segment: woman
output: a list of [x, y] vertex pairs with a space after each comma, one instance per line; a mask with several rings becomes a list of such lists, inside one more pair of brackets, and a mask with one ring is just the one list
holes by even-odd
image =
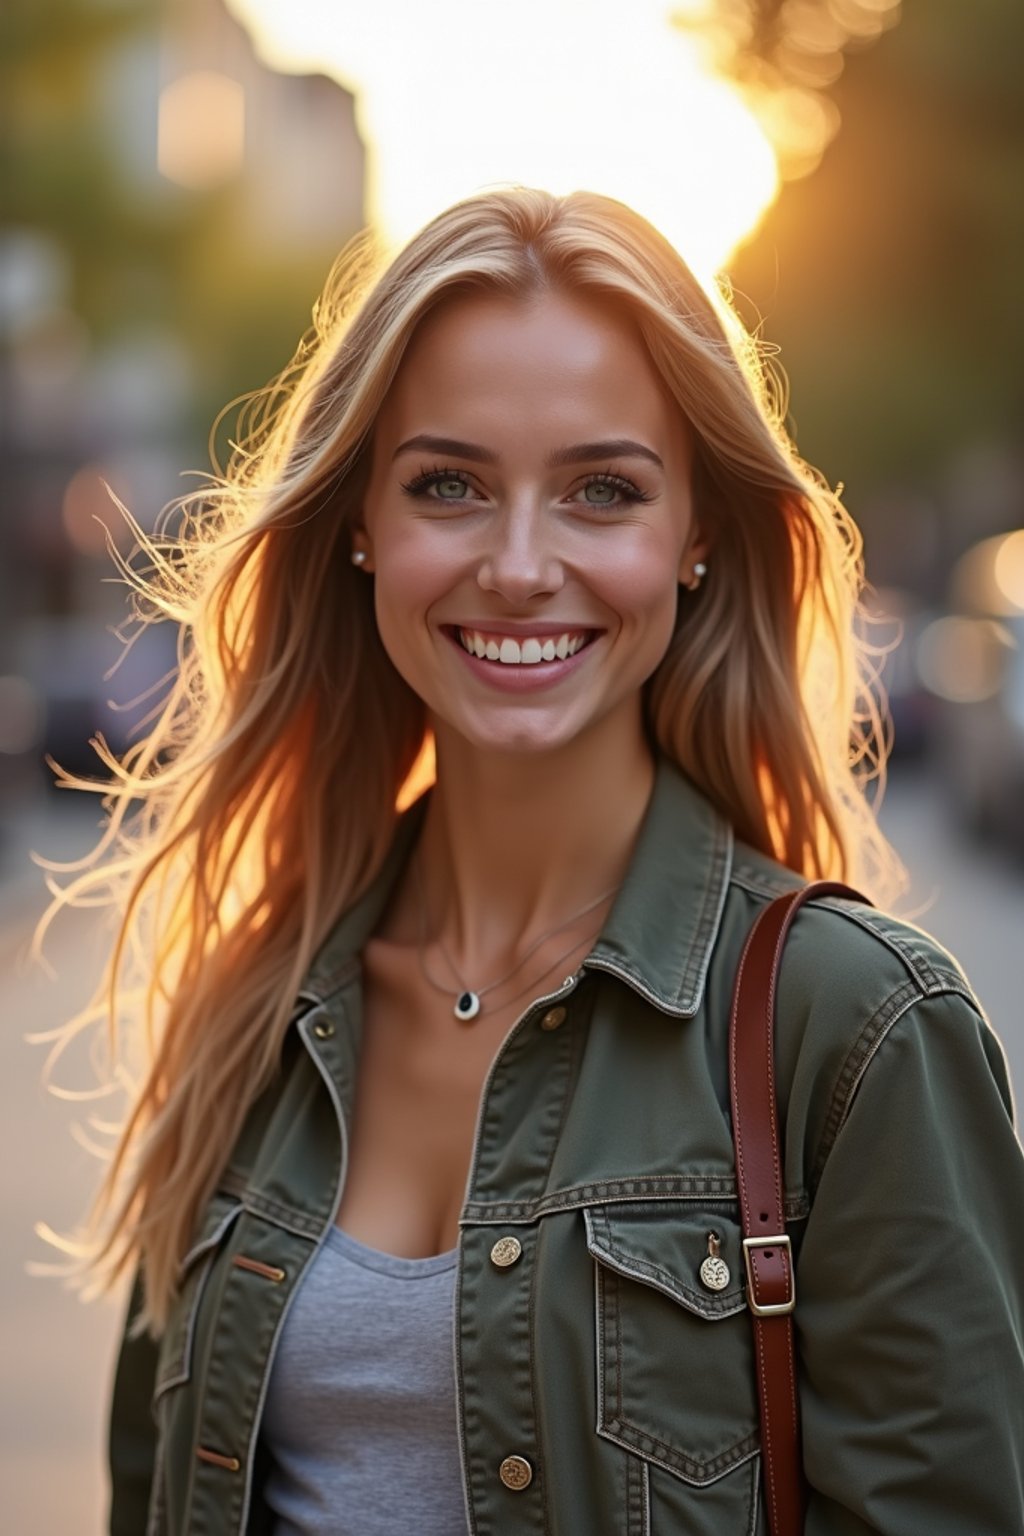
[[[110, 1422], [113, 1533], [532, 1532], [729, 1536], [765, 1530], [758, 1414], [728, 1111], [727, 1020], [739, 953], [753, 920], [772, 897], [828, 874], [880, 901], [900, 873], [865, 800], [863, 762], [882, 763], [881, 731], [852, 625], [864, 572], [856, 526], [786, 437], [773, 380], [724, 303], [706, 296], [670, 246], [634, 212], [604, 197], [513, 189], [471, 198], [434, 219], [355, 302], [351, 266], [341, 265], [286, 390], [218, 483], [195, 495], [175, 558], [155, 550], [154, 600], [185, 624], [181, 674], [160, 722], [119, 775], [111, 837], [135, 796], [150, 807], [124, 857], [131, 891], [114, 978], [140, 923], [149, 949], [150, 1055], [98, 1207], [91, 1265], [105, 1279], [137, 1271]], [[777, 1000], [777, 1074], [793, 1252], [808, 1534], [1011, 1533], [1022, 1518], [1022, 1167], [1002, 1053], [957, 961], [928, 934], [867, 901], [823, 897], [801, 908], [785, 948]]]

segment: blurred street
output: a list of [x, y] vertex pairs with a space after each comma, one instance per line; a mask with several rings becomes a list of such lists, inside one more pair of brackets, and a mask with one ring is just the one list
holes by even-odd
[[[507, 8], [216, 0], [184, 7], [148, 0], [13, 0], [0, 47], [8, 147], [0, 237], [0, 968], [0, 1077], [8, 1238], [0, 1262], [3, 1530], [17, 1536], [102, 1536], [106, 1514], [105, 1421], [125, 1294], [86, 1306], [57, 1279], [28, 1272], [61, 1259], [35, 1226], [69, 1236], [85, 1212], [101, 1166], [85, 1146], [123, 1113], [120, 1101], [59, 1099], [41, 1083], [47, 1048], [24, 1038], [61, 1027], [93, 994], [112, 935], [96, 911], [62, 913], [44, 946], [48, 968], [28, 962], [29, 941], [48, 898], [29, 851], [67, 862], [95, 845], [101, 808], [81, 794], [53, 793], [51, 763], [96, 782], [96, 737], [119, 759], [155, 722], [181, 655], [178, 622], [137, 592], [157, 541], [185, 536], [178, 504], [209, 478], [247, 485], [262, 435], [351, 306], [330, 284], [338, 258], [363, 231], [388, 249], [455, 199], [503, 182], [610, 193], [649, 218], [749, 331], [771, 409], [862, 532], [867, 579], [857, 637], [879, 670], [896, 747], [880, 820], [914, 879], [897, 912], [937, 937], [959, 960], [1004, 1045], [1019, 1098], [1024, 1092], [1024, 396], [1022, 384], [1024, 223], [1017, 215], [1024, 148], [1018, 61], [1024, 44], [1024, 7], [994, 3], [982, 13], [951, 0], [913, 7], [891, 0], [710, 0], [704, 5], [602, 4], [586, 17], [566, 0]], [[99, 1041], [92, 1025], [54, 1068], [55, 1087], [87, 1090]], [[471, 94], [451, 86], [453, 35], [463, 78], [487, 83], [486, 110], [466, 117]], [[614, 60], [614, 94], [592, 90]]]
[[[56, 1026], [83, 999], [100, 962], [103, 934], [89, 913], [61, 918], [47, 952], [58, 979], [18, 962], [42, 899], [32, 878], [0, 888], [0, 964], [14, 976], [5, 999], [0, 1051], [6, 1166], [17, 1171], [8, 1198], [8, 1235], [0, 1278], [0, 1355], [6, 1364], [0, 1478], [6, 1491], [5, 1528], [21, 1536], [100, 1536], [105, 1512], [104, 1423], [120, 1307], [101, 1302], [86, 1308], [57, 1282], [25, 1273], [25, 1261], [51, 1257], [32, 1229], [40, 1219], [65, 1232], [83, 1208], [97, 1166], [70, 1138], [69, 1127], [93, 1111], [102, 1119], [104, 1105], [67, 1104], [46, 1095], [38, 1082], [44, 1050], [23, 1044], [24, 1032]], [[900, 767], [891, 778], [882, 824], [913, 872], [916, 923], [934, 934], [958, 956], [1006, 1047], [1017, 1087], [1024, 1082], [1024, 1011], [1021, 1007], [1021, 936], [1024, 932], [1024, 870], [980, 850], [952, 830], [938, 788], [924, 773]], [[93, 829], [78, 807], [62, 806], [39, 825], [36, 846], [49, 853], [83, 846]], [[88, 1080], [83, 1053], [72, 1051], [57, 1076], [64, 1083]], [[28, 846], [34, 837], [31, 822], [18, 833]]]

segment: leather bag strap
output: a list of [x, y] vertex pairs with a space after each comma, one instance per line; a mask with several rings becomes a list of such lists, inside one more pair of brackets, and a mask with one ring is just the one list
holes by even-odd
[[842, 882], [819, 880], [769, 902], [752, 926], [739, 961], [730, 1020], [730, 1088], [733, 1136], [741, 1208], [747, 1299], [752, 1316], [760, 1408], [762, 1457], [770, 1536], [801, 1536], [803, 1529], [803, 1482], [792, 1317], [796, 1301], [794, 1267], [785, 1223], [782, 1167], [774, 1066], [774, 1014], [779, 965], [790, 924], [804, 901], [833, 894], [873, 905], [863, 894]]

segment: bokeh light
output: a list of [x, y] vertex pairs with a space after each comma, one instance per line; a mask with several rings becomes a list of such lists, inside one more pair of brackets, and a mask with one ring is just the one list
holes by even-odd
[[124, 524], [113, 513], [113, 504], [104, 482], [111, 475], [107, 466], [91, 463], [80, 467], [70, 478], [65, 488], [62, 500], [62, 521], [69, 539], [76, 550], [83, 555], [100, 555], [107, 547], [108, 530], [116, 542], [124, 542]]
[[951, 585], [954, 601], [963, 609], [977, 614], [1010, 617], [1024, 612], [1024, 528], [982, 540], [971, 547], [959, 560], [953, 570]]
[[780, 175], [788, 181], [812, 173], [838, 129], [840, 118], [835, 102], [824, 93], [841, 77], [847, 52], [868, 45], [900, 21], [900, 0], [784, 0], [776, 6], [759, 5], [756, 0], [677, 0], [672, 11], [673, 22], [695, 40], [707, 69], [734, 82], [767, 134], [778, 159]]
[[236, 174], [243, 160], [245, 135], [245, 99], [242, 84], [224, 74], [211, 70], [197, 70], [181, 76], [163, 89], [159, 102], [157, 159], [160, 172], [169, 179], [190, 190], [202, 190], [218, 186]]
[[957, 704], [976, 703], [995, 696], [1001, 688], [1008, 652], [1013, 646], [1013, 636], [997, 621], [952, 615], [935, 620], [924, 629], [918, 640], [915, 659], [919, 676], [925, 687], [938, 697]]
[[1024, 613], [1024, 529], [1018, 529], [999, 540], [994, 563], [994, 573], [997, 587], [1013, 611]]

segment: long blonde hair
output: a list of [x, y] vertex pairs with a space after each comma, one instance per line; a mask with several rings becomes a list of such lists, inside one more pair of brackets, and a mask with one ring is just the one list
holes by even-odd
[[706, 293], [665, 238], [625, 204], [585, 191], [562, 197], [515, 186], [466, 199], [438, 215], [378, 275], [365, 237], [340, 254], [292, 364], [252, 400], [229, 465], [168, 508], [181, 524], [150, 539], [136, 529], [139, 557], [121, 563], [140, 620], [170, 619], [179, 626], [179, 671], [151, 730], [119, 759], [97, 743], [110, 777], [101, 785], [63, 774], [65, 785], [105, 792], [105, 835], [43, 920], [66, 903], [110, 901], [120, 923], [102, 987], [92, 1007], [58, 1031], [58, 1049], [89, 1023], [107, 1019], [111, 1079], [127, 1081], [132, 1097], [85, 1230], [68, 1248], [72, 1282], [95, 1294], [142, 1261], [146, 1301], [137, 1328], [162, 1329], [196, 1212], [212, 1190], [253, 1100], [274, 1074], [298, 989], [316, 949], [379, 869], [416, 764], [430, 744], [424, 706], [391, 665], [376, 631], [370, 584], [348, 559], [377, 414], [417, 324], [444, 298], [476, 290], [526, 296], [545, 286], [590, 294], [628, 314], [696, 437], [695, 512], [715, 537], [712, 567], [698, 595], [681, 604], [671, 647], [644, 691], [648, 735], [728, 817], [740, 838], [805, 875], [844, 878], [884, 902], [905, 885], [905, 871], [878, 829], [866, 786], [884, 781], [885, 718], [863, 619], [861, 535], [836, 494], [797, 454], [783, 424], [785, 392], [762, 347], [744, 329], [723, 292]]

